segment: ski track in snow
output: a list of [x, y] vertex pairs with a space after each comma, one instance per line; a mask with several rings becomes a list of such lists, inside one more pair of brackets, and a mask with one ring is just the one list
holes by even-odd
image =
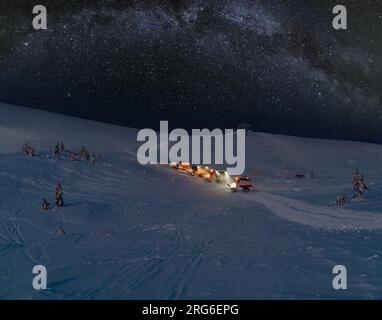
[[286, 197], [264, 192], [257, 192], [249, 194], [242, 193], [241, 197], [245, 198], [262, 204], [275, 214], [283, 218], [293, 222], [317, 228], [321, 228], [329, 230], [382, 230], [382, 214], [377, 212], [357, 211], [339, 207], [318, 206], [309, 204], [303, 201], [291, 199]]

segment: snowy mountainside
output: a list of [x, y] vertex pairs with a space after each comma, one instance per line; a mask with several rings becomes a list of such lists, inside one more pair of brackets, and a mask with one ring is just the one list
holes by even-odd
[[[234, 194], [226, 192], [223, 186], [181, 174], [165, 166], [141, 166], [136, 162], [137, 130], [79, 119], [0, 103], [0, 299], [174, 299], [353, 298], [382, 298], [382, 206], [381, 171], [382, 146], [364, 143], [301, 138], [250, 132], [247, 138], [247, 175], [253, 177], [256, 191]], [[62, 140], [68, 149], [74, 150], [83, 146], [102, 155], [102, 160], [95, 164], [52, 157], [53, 146]], [[352, 190], [352, 175], [355, 167], [364, 173], [370, 190], [365, 199], [352, 201], [342, 208], [335, 205], [335, 196], [345, 193], [350, 197]], [[349, 268], [349, 290], [342, 292], [333, 291], [331, 269], [336, 264], [343, 264]], [[45, 197], [53, 204], [54, 187], [59, 180], [64, 190], [65, 207], [44, 213], [40, 211], [41, 198]], [[37, 264], [46, 265], [48, 272], [48, 290], [37, 292], [32, 287], [32, 267]], [[27, 157], [20, 152], [24, 141], [30, 141], [37, 150], [38, 157]], [[304, 172], [306, 178], [296, 179], [295, 172]], [[56, 233], [63, 228], [66, 234]]]
[[27, 141], [38, 144], [40, 148], [53, 148], [56, 142], [63, 140], [76, 145], [86, 144], [91, 148], [107, 149], [108, 151], [119, 150], [128, 150], [127, 143], [135, 142], [136, 130], [123, 127], [60, 115], [58, 115], [44, 111], [4, 104], [0, 104], [1, 117], [0, 118], [0, 141], [1, 145], [0, 152], [19, 151], [21, 147], [17, 144], [22, 144]]

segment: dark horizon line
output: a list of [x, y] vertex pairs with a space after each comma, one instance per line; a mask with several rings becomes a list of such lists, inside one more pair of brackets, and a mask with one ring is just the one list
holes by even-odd
[[[52, 111], [47, 108], [49, 107], [30, 105], [21, 105], [14, 102], [1, 99], [0, 104], [7, 104], [10, 106], [20, 107], [42, 111], [69, 117], [102, 123], [124, 127], [138, 130], [148, 128], [159, 131], [160, 121], [168, 121], [169, 127], [169, 131], [179, 128], [179, 126], [172, 126], [170, 120], [163, 119], [159, 120], [155, 126], [151, 126], [137, 125], [133, 123], [114, 122], [106, 119], [105, 120], [101, 120], [95, 117], [88, 117], [76, 114], [73, 112], [61, 112], [58, 110]], [[302, 138], [316, 139], [337, 141], [358, 142], [382, 145], [382, 139], [372, 139], [337, 137], [323, 134], [319, 135], [309, 134], [300, 134], [291, 132], [287, 130], [280, 130], [270, 129], [266, 131], [262, 130], [257, 130], [250, 124], [250, 128], [245, 130], [255, 133], [262, 133], [276, 135], [281, 135]], [[197, 128], [185, 127], [181, 127], [183, 129], [190, 133], [191, 129], [210, 129], [208, 130], [219, 129], [223, 130], [226, 129], [240, 129], [240, 125], [227, 128], [214, 126], [202, 126]]]

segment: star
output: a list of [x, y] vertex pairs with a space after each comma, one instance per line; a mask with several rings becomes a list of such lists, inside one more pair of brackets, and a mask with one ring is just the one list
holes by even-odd
[[[379, 23], [381, 15], [374, 15], [375, 19], [369, 19], [369, 5], [354, 4], [348, 11], [354, 18], [348, 22], [358, 31], [334, 32], [331, 22], [332, 15], [327, 3], [271, 1], [224, 0], [218, 2], [194, 0], [182, 2], [176, 5], [170, 0], [153, 5], [112, 0], [98, 3], [97, 7], [83, 2], [47, 1], [49, 32], [38, 32], [31, 27], [31, 16], [28, 5], [17, 2], [14, 9], [0, 18], [0, 100], [28, 105], [96, 120], [136, 127], [150, 126], [162, 119], [173, 119], [174, 125], [189, 129], [201, 127], [235, 127], [238, 123], [249, 122], [255, 130], [301, 135], [331, 134], [330, 138], [377, 139], [377, 134], [364, 128], [379, 127], [382, 138], [382, 126], [374, 122], [376, 110], [380, 110], [382, 61]], [[364, 115], [357, 128], [341, 131], [336, 125], [345, 127], [359, 117], [360, 108]], [[336, 124], [328, 120], [339, 118]]]

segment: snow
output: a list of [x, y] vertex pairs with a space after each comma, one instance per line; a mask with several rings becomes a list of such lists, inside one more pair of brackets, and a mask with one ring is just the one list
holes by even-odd
[[[0, 104], [0, 299], [309, 299], [382, 298], [382, 189], [379, 183], [382, 177], [382, 146], [358, 142], [321, 140], [250, 132], [247, 138], [247, 174], [253, 178], [256, 190], [248, 193], [227, 193], [223, 185], [207, 183], [198, 178], [187, 176], [165, 166], [141, 166], [136, 162], [137, 130], [59, 115], [32, 109]], [[63, 158], [55, 159], [50, 155], [57, 141], [63, 141], [70, 151], [85, 146], [91, 151], [102, 154], [103, 160], [95, 165], [85, 161], [72, 162]], [[352, 190], [352, 173], [357, 166], [363, 174], [371, 190], [363, 200], [353, 200], [343, 208], [335, 205], [336, 196], [345, 193], [350, 197]], [[39, 210], [43, 196], [52, 203], [57, 180], [62, 184], [66, 206], [44, 213]], [[32, 268], [39, 263], [45, 265], [48, 271], [48, 290], [38, 292], [32, 288]], [[332, 288], [332, 268], [337, 264], [346, 265], [348, 272], [348, 290], [337, 291]], [[37, 150], [38, 157], [27, 157], [20, 152], [24, 142], [29, 140]], [[294, 175], [299, 170], [314, 170], [314, 178], [297, 179]], [[65, 235], [56, 234], [59, 228], [65, 228]]]

